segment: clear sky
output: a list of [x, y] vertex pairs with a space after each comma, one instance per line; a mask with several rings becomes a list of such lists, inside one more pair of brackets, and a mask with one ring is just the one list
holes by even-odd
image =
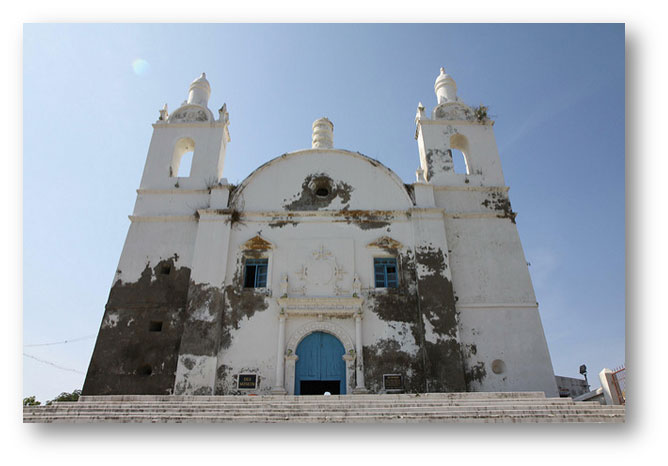
[[[591, 386], [597, 387], [599, 370], [625, 364], [625, 98], [624, 25], [552, 25], [291, 25], [29, 24], [24, 27], [23, 58], [23, 294], [24, 393], [45, 401], [61, 392], [81, 388], [125, 237], [155, 120], [164, 102], [174, 111], [187, 96], [188, 84], [204, 70], [213, 88], [209, 106], [214, 112], [226, 102], [232, 124], [223, 177], [240, 183], [255, 167], [285, 152], [310, 147], [311, 122], [324, 115], [335, 123], [335, 147], [358, 151], [383, 162], [409, 184], [419, 164], [413, 117], [419, 100], [431, 111], [435, 103], [433, 84], [441, 65], [456, 79], [459, 96], [469, 105], [489, 105], [507, 185], [540, 307], [541, 316], [556, 375], [576, 376], [581, 363], [588, 365]], [[78, 339], [64, 345], [29, 346]]]

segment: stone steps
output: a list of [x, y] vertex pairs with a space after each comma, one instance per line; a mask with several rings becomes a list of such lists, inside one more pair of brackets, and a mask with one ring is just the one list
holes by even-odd
[[451, 423], [508, 423], [529, 422], [538, 423], [566, 422], [609, 423], [625, 422], [625, 410], [623, 406], [603, 406], [595, 402], [575, 403], [571, 398], [547, 398], [539, 392], [520, 392], [516, 393], [458, 393], [413, 395], [407, 394], [297, 397], [293, 396], [225, 396], [197, 397], [124, 395], [120, 396], [84, 396], [77, 402], [58, 402], [48, 406], [24, 407], [24, 423], [218, 423], [386, 423], [446, 422]]

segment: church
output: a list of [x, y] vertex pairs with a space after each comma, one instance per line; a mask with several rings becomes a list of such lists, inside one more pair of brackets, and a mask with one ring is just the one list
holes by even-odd
[[[119, 261], [84, 384], [83, 395], [145, 394], [150, 395], [380, 394], [393, 393], [543, 391], [549, 397], [559, 396], [535, 295], [508, 195], [490, 118], [484, 107], [472, 108], [458, 98], [455, 81], [442, 67], [435, 83], [436, 104], [430, 112], [420, 103], [415, 117], [417, 149], [415, 182], [407, 183], [381, 162], [357, 152], [335, 148], [333, 123], [324, 117], [313, 122], [310, 147], [281, 155], [256, 168], [239, 186], [229, 184], [223, 174], [229, 135], [229, 115], [224, 104], [216, 114], [209, 109], [210, 85], [204, 73], [190, 84], [187, 100], [176, 111], [159, 110], [127, 236]], [[456, 170], [453, 157], [463, 157], [465, 170]], [[189, 174], [181, 173], [186, 157], [192, 157]]]

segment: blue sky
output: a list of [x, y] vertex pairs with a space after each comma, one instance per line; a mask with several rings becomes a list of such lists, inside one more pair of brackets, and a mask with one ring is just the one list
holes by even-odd
[[209, 107], [215, 110], [227, 102], [231, 123], [224, 177], [239, 183], [257, 166], [282, 153], [310, 146], [311, 122], [324, 115], [335, 122], [335, 147], [359, 151], [381, 161], [410, 183], [419, 164], [413, 119], [419, 100], [430, 110], [435, 104], [433, 84], [441, 65], [456, 79], [459, 96], [470, 105], [487, 104], [496, 122], [494, 127], [506, 181], [533, 281], [556, 374], [577, 377], [579, 364], [588, 364], [592, 386], [598, 386], [598, 370], [624, 364], [625, 336], [624, 25], [519, 25], [291, 25], [29, 24], [24, 27], [23, 58], [23, 344], [30, 345], [89, 337], [63, 345], [24, 346], [24, 393], [44, 400], [81, 387], [128, 226], [152, 131], [151, 126], [164, 102], [174, 111], [187, 96], [188, 84], [204, 70], [213, 88]]

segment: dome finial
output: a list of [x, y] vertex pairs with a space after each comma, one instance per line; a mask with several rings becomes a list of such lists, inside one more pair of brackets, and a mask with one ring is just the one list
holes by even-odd
[[333, 123], [328, 118], [324, 117], [315, 121], [312, 126], [313, 131], [312, 136], [312, 148], [315, 149], [320, 148], [329, 149], [333, 148]]
[[189, 93], [187, 101], [188, 104], [193, 104], [202, 106], [207, 107], [209, 96], [210, 98], [211, 88], [204, 71], [199, 77], [192, 81], [189, 88]]
[[440, 104], [447, 102], [452, 102], [457, 101], [456, 91], [457, 89], [454, 79], [446, 73], [444, 67], [440, 67], [440, 73], [435, 82], [435, 86], [434, 87], [437, 98], [437, 103]]

